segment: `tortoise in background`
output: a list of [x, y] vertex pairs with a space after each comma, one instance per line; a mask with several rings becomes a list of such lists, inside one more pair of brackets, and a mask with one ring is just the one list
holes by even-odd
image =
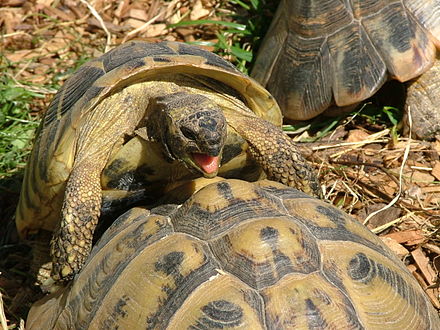
[[135, 207], [117, 219], [94, 247], [84, 267], [68, 286], [34, 304], [27, 319], [27, 329], [115, 329], [287, 329], [440, 329], [440, 319], [422, 289], [400, 260], [367, 228], [335, 207], [281, 184], [265, 180], [252, 183], [236, 180], [227, 180], [211, 184], [201, 189], [181, 205], [163, 205], [150, 211]]
[[73, 76], [69, 78], [55, 96], [41, 123], [26, 171], [16, 215], [16, 224], [21, 237], [29, 239], [39, 231], [55, 231], [51, 244], [51, 252], [53, 263], [52, 276], [55, 281], [69, 280], [81, 267], [89, 252], [102, 204], [110, 204], [113, 200], [125, 203], [139, 195], [158, 195], [162, 186], [198, 176], [213, 177], [219, 174], [226, 177], [238, 177], [257, 180], [262, 172], [255, 164], [259, 164], [267, 176], [315, 195], [320, 195], [320, 188], [311, 168], [307, 165], [290, 138], [281, 131], [281, 113], [275, 101], [267, 91], [252, 79], [242, 74], [229, 63], [211, 52], [181, 43], [172, 42], [152, 43], [134, 41], [125, 44], [83, 65]]
[[440, 48], [440, 0], [422, 0], [386, 1], [374, 0], [352, 1], [314, 0], [282, 0], [268, 32], [260, 49], [251, 75], [268, 89], [277, 100], [285, 116], [294, 120], [305, 120], [315, 117], [333, 104], [341, 107], [354, 104], [373, 96], [389, 78], [404, 82], [422, 76], [408, 84], [405, 112], [406, 121], [408, 120], [407, 109], [411, 109], [413, 133], [419, 138], [429, 139], [440, 133], [440, 59], [436, 58]]

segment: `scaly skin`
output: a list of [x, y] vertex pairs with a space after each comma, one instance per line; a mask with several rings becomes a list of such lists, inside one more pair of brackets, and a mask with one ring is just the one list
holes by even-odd
[[318, 180], [313, 170], [303, 157], [293, 141], [277, 127], [270, 123], [258, 117], [250, 116], [237, 116], [228, 123], [246, 140], [249, 145], [249, 151], [252, 155], [262, 167], [269, 179], [280, 182], [284, 184], [298, 189], [315, 197], [322, 198], [322, 194]]
[[[139, 118], [144, 115], [148, 104], [147, 93], [145, 93], [145, 86], [138, 84], [125, 89], [120, 92], [102, 101], [98, 108], [88, 114], [86, 120], [89, 124], [80, 126], [78, 134], [77, 150], [73, 167], [66, 185], [59, 226], [55, 231], [51, 243], [51, 254], [53, 263], [51, 276], [56, 281], [68, 281], [80, 270], [91, 250], [93, 235], [100, 213], [102, 193], [101, 189], [100, 176], [109, 155], [116, 142], [127, 132], [133, 131], [135, 126], [139, 122]], [[109, 113], [114, 113], [112, 122], [108, 121]], [[99, 124], [107, 121], [108, 125]]]
[[[290, 138], [282, 132], [280, 128], [258, 117], [246, 107], [244, 103], [233, 98], [217, 97], [214, 91], [198, 94], [198, 89], [183, 88], [176, 84], [168, 82], [145, 82], [129, 86], [104, 100], [98, 105], [99, 109], [93, 109], [86, 120], [88, 124], [80, 126], [74, 165], [66, 186], [60, 224], [53, 237], [51, 247], [53, 262], [52, 278], [57, 282], [70, 280], [82, 267], [91, 250], [93, 235], [100, 213], [102, 194], [100, 180], [101, 173], [115, 144], [126, 133], [132, 132], [140, 125], [146, 125], [146, 138], [161, 143], [165, 154], [172, 160], [181, 161], [188, 167], [199, 171], [201, 175], [212, 177], [217, 171], [205, 175], [192, 158], [191, 154], [198, 153], [219, 157], [225, 143], [226, 122], [248, 142], [250, 153], [261, 166], [270, 178], [301, 190], [315, 196], [321, 196], [318, 182], [312, 170], [307, 164]], [[104, 121], [107, 125], [99, 125]], [[146, 117], [146, 122], [141, 121]]]
[[51, 244], [51, 252], [53, 260], [52, 278], [56, 281], [64, 281], [69, 280], [80, 270], [91, 250], [93, 235], [100, 214], [101, 198], [100, 173], [97, 167], [91, 164], [81, 164], [77, 169], [72, 172], [66, 188], [64, 201], [62, 209], [60, 226], [54, 234]]

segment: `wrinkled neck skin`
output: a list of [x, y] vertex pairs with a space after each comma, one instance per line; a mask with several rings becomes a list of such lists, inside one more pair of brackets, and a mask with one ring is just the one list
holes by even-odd
[[150, 102], [148, 112], [149, 116], [146, 122], [146, 128], [149, 139], [156, 141], [162, 144], [165, 157], [171, 161], [177, 160], [181, 161], [191, 170], [199, 172], [206, 177], [213, 177], [217, 174], [227, 133], [227, 125], [222, 109], [214, 102], [203, 95], [191, 93], [183, 89], [178, 91], [174, 90], [169, 93], [155, 97]]

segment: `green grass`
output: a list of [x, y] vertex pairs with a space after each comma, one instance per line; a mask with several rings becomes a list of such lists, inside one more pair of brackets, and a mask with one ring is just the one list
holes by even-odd
[[196, 20], [182, 21], [175, 24], [169, 25], [170, 28], [183, 26], [206, 25], [214, 25], [218, 26], [218, 31], [216, 35], [218, 41], [215, 43], [200, 40], [193, 42], [193, 44], [213, 46], [218, 55], [230, 58], [231, 62], [243, 73], [248, 74], [255, 58], [256, 51], [269, 26], [273, 14], [279, 2], [276, 0], [269, 1], [255, 0], [242, 1], [238, 0], [230, 0], [224, 4], [231, 12], [219, 18], [224, 20]]
[[399, 127], [401, 122], [403, 112], [395, 107], [387, 106], [378, 106], [367, 102], [362, 104], [353, 111], [333, 117], [326, 117], [320, 116], [309, 121], [300, 123], [293, 125], [284, 125], [283, 130], [287, 132], [292, 132], [299, 133], [305, 130], [309, 131], [312, 136], [313, 137], [302, 139], [301, 142], [314, 142], [319, 140], [330, 134], [338, 126], [354, 119], [357, 124], [366, 128], [372, 128], [369, 130], [376, 130], [390, 128], [393, 139], [397, 140]]
[[24, 167], [28, 155], [31, 149], [31, 142], [38, 124], [38, 120], [30, 115], [30, 109], [32, 102], [35, 98], [44, 98], [43, 94], [29, 90], [25, 87], [17, 86], [13, 80], [4, 75], [0, 81], [0, 178], [12, 176], [17, 170]]

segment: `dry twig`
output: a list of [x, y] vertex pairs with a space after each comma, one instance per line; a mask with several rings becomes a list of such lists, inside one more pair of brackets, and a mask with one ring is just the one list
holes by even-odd
[[95, 9], [88, 1], [84, 0], [80, 0], [82, 3], [86, 5], [92, 14], [98, 21], [100, 24], [106, 35], [106, 41], [105, 52], [109, 51], [111, 46], [111, 34], [107, 28], [104, 21], [97, 11]]
[[407, 144], [405, 148], [404, 154], [402, 162], [400, 169], [399, 178], [399, 186], [398, 184], [399, 189], [398, 192], [391, 202], [382, 208], [368, 215], [362, 224], [366, 225], [371, 218], [377, 214], [389, 208], [395, 204], [401, 196], [403, 183], [403, 170], [409, 155], [411, 139], [412, 125], [412, 120], [411, 116], [410, 107], [408, 107], [408, 112], [409, 132], [409, 136]]

